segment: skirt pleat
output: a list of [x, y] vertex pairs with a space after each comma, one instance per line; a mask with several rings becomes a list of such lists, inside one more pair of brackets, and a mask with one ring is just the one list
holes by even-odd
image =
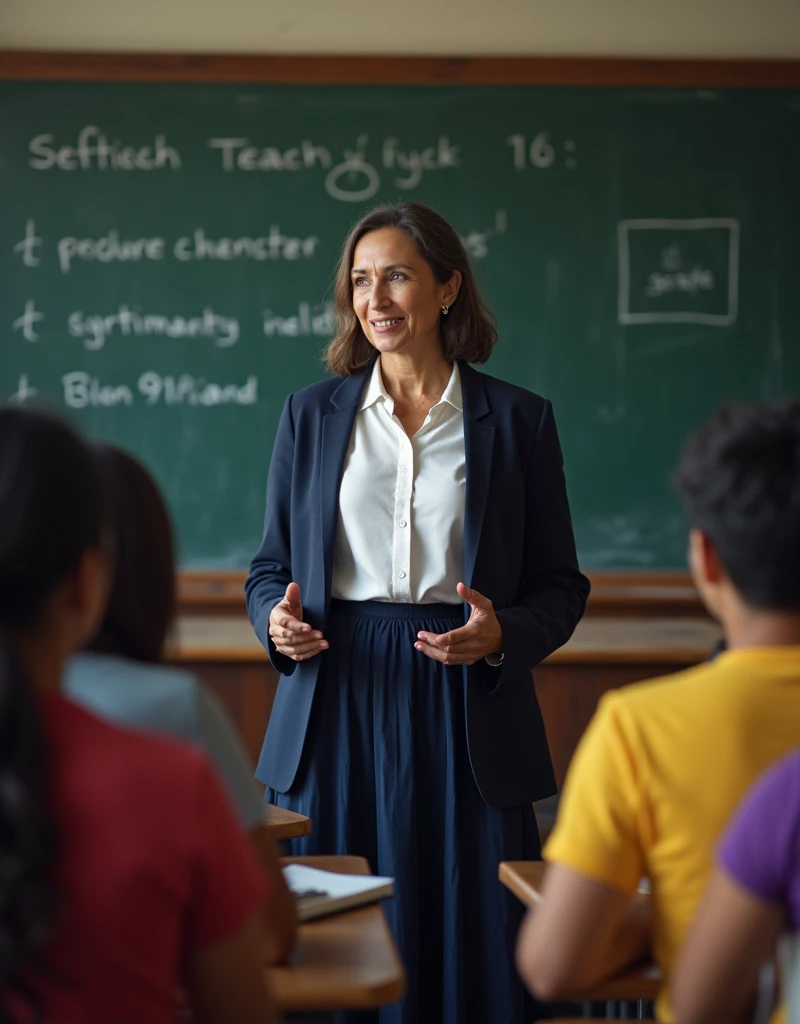
[[472, 772], [467, 744], [463, 671], [430, 659], [413, 647], [419, 629], [440, 634], [463, 625], [462, 606], [332, 601], [326, 635], [330, 648], [323, 655], [302, 762], [292, 789], [284, 795], [267, 789], [266, 800], [310, 817], [313, 823], [312, 835], [291, 842], [293, 855], [346, 854], [366, 856], [374, 873], [395, 878], [395, 896], [383, 905], [407, 972], [407, 998], [374, 1014], [342, 1015], [342, 1020], [388, 1024], [527, 1024], [538, 1016], [515, 971], [513, 949], [523, 910], [497, 879], [500, 860], [539, 859], [540, 841], [532, 806], [493, 809], [480, 796]]

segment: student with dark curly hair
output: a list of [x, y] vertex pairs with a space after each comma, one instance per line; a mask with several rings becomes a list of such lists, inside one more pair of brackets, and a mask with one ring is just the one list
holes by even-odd
[[[583, 989], [651, 951], [667, 980], [657, 1004], [659, 1021], [673, 1021], [667, 990], [678, 952], [711, 875], [716, 842], [749, 786], [772, 762], [792, 750], [800, 735], [800, 401], [771, 406], [732, 406], [721, 411], [688, 441], [675, 478], [690, 520], [690, 560], [695, 583], [707, 608], [722, 623], [728, 648], [709, 661], [678, 674], [605, 694], [570, 766], [556, 825], [544, 853], [550, 863], [541, 903], [525, 922], [518, 948], [519, 969], [535, 992], [550, 997]], [[640, 878], [650, 878], [652, 899], [637, 898]]]

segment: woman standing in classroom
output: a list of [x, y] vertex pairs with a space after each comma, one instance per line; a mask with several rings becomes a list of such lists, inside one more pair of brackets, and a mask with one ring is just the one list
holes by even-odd
[[295, 393], [285, 402], [269, 470], [264, 535], [245, 586], [250, 619], [281, 677], [257, 772], [270, 801], [312, 817], [313, 835], [298, 842], [296, 853], [363, 854], [376, 873], [396, 877], [395, 898], [385, 906], [408, 974], [407, 999], [380, 1012], [381, 1024], [519, 1024], [531, 1016], [513, 966], [513, 943], [522, 908], [496, 881], [499, 860], [538, 859], [541, 845], [531, 803], [556, 791], [542, 718], [531, 681], [531, 669], [568, 640], [583, 612], [590, 585], [578, 568], [556, 427], [549, 401], [469, 367], [488, 360], [497, 338], [493, 319], [480, 299], [465, 250], [453, 228], [434, 211], [415, 203], [377, 208], [357, 222], [345, 244], [336, 282], [337, 333], [325, 353], [332, 378]]

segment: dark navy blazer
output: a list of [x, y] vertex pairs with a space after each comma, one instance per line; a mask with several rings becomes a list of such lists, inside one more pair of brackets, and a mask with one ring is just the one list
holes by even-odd
[[[568, 640], [584, 611], [590, 585], [578, 568], [559, 443], [550, 402], [534, 394], [479, 372], [461, 361], [466, 470], [464, 582], [492, 600], [503, 631], [504, 662], [495, 669], [482, 660], [463, 669], [469, 754], [476, 783], [488, 804], [501, 807], [526, 803], [554, 794], [556, 787], [543, 722], [531, 678], [531, 669]], [[300, 585], [305, 621], [325, 632], [331, 589], [341, 475], [361, 397], [372, 366], [353, 376], [326, 380], [291, 395], [286, 401], [278, 429], [268, 477], [264, 537], [245, 585], [248, 614], [276, 669], [282, 673], [256, 774], [260, 780], [280, 793], [291, 789], [305, 744], [317, 676], [327, 652], [298, 663], [277, 652], [268, 635], [269, 614], [292, 580]]]

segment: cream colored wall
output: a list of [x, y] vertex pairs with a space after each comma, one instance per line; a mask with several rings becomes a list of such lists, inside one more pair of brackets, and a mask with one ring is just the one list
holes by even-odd
[[800, 0], [101, 0], [0, 0], [0, 48], [75, 50], [214, 51], [280, 52], [284, 53], [485, 54], [521, 53], [689, 57], [800, 57]]

